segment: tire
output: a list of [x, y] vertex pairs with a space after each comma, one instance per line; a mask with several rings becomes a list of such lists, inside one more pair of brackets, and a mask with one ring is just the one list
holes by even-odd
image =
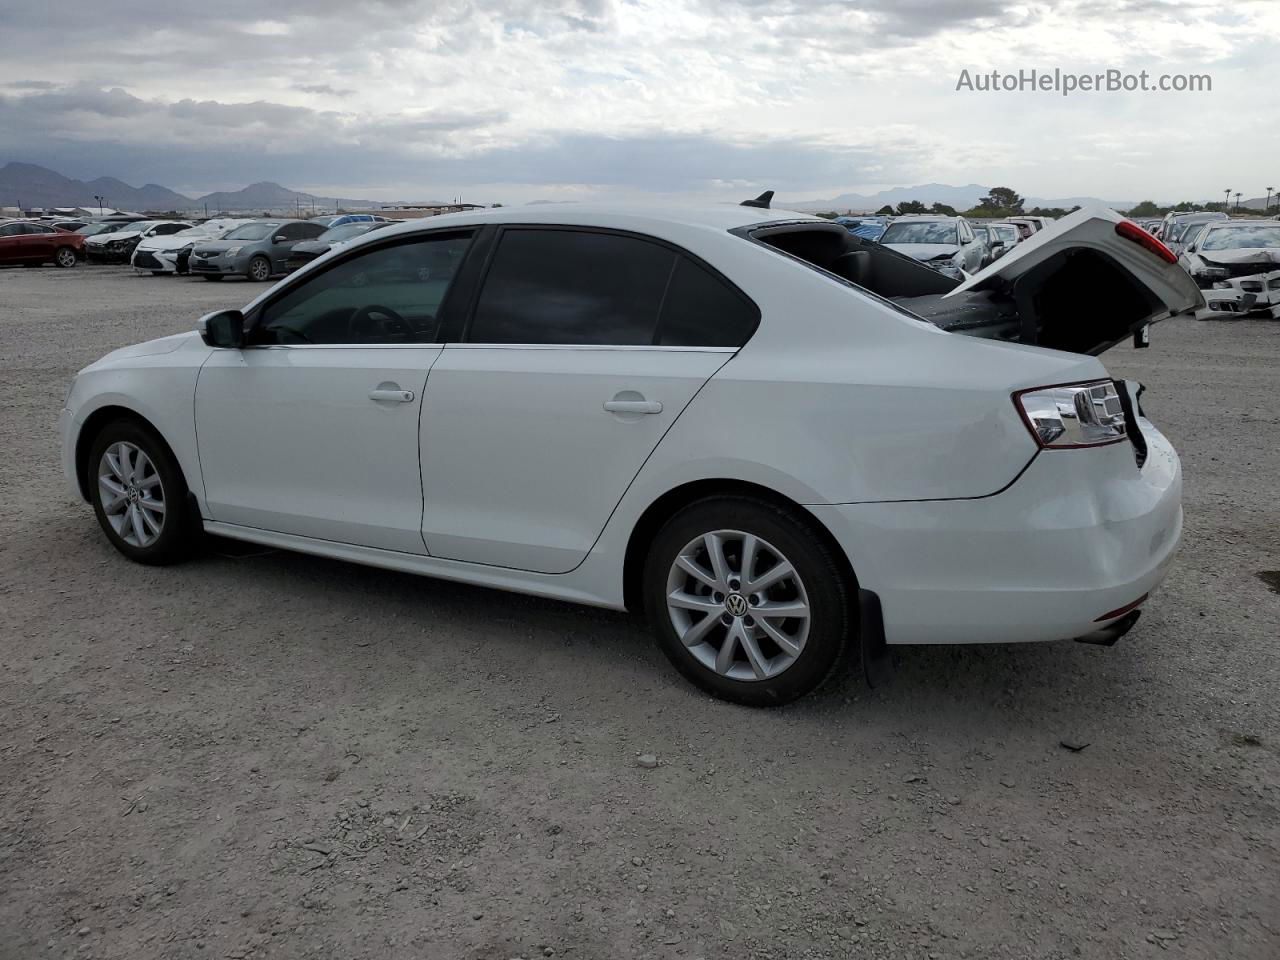
[[218, 274], [201, 274], [204, 280], [209, 281], [220, 281], [224, 280], [224, 275]]
[[[107, 538], [118, 551], [135, 562], [152, 565], [172, 564], [185, 559], [196, 546], [202, 528], [190, 505], [187, 486], [181, 470], [169, 449], [151, 429], [133, 419], [118, 419], [106, 425], [93, 440], [86, 468], [86, 481], [94, 511]], [[121, 491], [118, 500], [103, 503], [109, 488]], [[140, 462], [139, 453], [146, 459]]]
[[270, 260], [266, 257], [261, 255], [256, 255], [250, 261], [247, 270], [246, 276], [251, 280], [259, 282], [265, 282], [269, 280], [272, 272]]
[[[779, 706], [808, 694], [831, 677], [843, 660], [855, 628], [849, 585], [841, 565], [808, 520], [783, 507], [743, 495], [707, 498], [683, 508], [662, 527], [651, 544], [644, 569], [643, 586], [646, 613], [664, 653], [689, 681], [718, 698], [750, 706]], [[748, 536], [756, 539], [753, 573], [764, 589], [750, 594], [742, 579], [741, 563]], [[717, 542], [724, 562], [723, 576], [717, 576], [709, 550]], [[805, 612], [804, 617], [761, 616], [767, 608]], [[785, 563], [790, 565], [791, 575], [769, 578]], [[684, 603], [670, 604], [672, 594], [679, 595]], [[730, 655], [723, 656], [732, 636]], [[697, 577], [688, 563], [702, 572]]]
[[78, 259], [75, 250], [71, 247], [63, 246], [57, 248], [54, 255], [54, 262], [57, 267], [65, 269], [77, 266]]

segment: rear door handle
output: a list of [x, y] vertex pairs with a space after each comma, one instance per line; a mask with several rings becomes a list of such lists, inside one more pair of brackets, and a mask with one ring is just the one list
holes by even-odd
[[398, 389], [380, 389], [371, 390], [368, 395], [370, 400], [381, 402], [398, 402], [405, 403], [412, 402], [415, 396], [413, 391]]
[[615, 400], [606, 401], [603, 405], [603, 410], [613, 413], [638, 414], [660, 414], [663, 409], [661, 402], [644, 400]]

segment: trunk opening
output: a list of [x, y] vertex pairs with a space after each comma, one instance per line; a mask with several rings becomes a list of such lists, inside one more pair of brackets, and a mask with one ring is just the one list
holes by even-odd
[[744, 231], [747, 237], [850, 283], [950, 332], [1035, 345], [1096, 356], [1127, 338], [1168, 309], [1150, 288], [1106, 253], [1086, 246], [1067, 246], [1025, 270], [1011, 281], [1001, 277], [999, 260], [977, 286], [947, 297], [960, 283], [915, 260], [873, 241], [854, 236], [838, 224], [790, 222]]

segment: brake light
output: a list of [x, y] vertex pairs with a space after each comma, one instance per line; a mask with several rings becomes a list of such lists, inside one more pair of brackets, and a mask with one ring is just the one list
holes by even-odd
[[1114, 382], [1109, 379], [1075, 384], [1066, 384], [1032, 388], [1013, 393], [1013, 400], [1024, 422], [1040, 447], [1044, 449], [1061, 449], [1099, 446], [1122, 441], [1127, 435], [1124, 410]]
[[1165, 245], [1158, 239], [1130, 220], [1122, 220], [1116, 224], [1115, 231], [1118, 235], [1137, 243], [1170, 264], [1177, 263], [1177, 256]]

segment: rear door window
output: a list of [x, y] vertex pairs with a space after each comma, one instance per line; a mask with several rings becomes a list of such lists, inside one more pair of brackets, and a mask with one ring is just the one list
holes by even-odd
[[759, 320], [759, 309], [743, 294], [727, 282], [685, 256], [678, 256], [662, 308], [656, 344], [672, 346], [739, 347], [753, 334]]
[[630, 236], [597, 231], [517, 228], [504, 230], [485, 278], [466, 339], [477, 344], [653, 345], [660, 307], [675, 264], [676, 252], [662, 245]]

